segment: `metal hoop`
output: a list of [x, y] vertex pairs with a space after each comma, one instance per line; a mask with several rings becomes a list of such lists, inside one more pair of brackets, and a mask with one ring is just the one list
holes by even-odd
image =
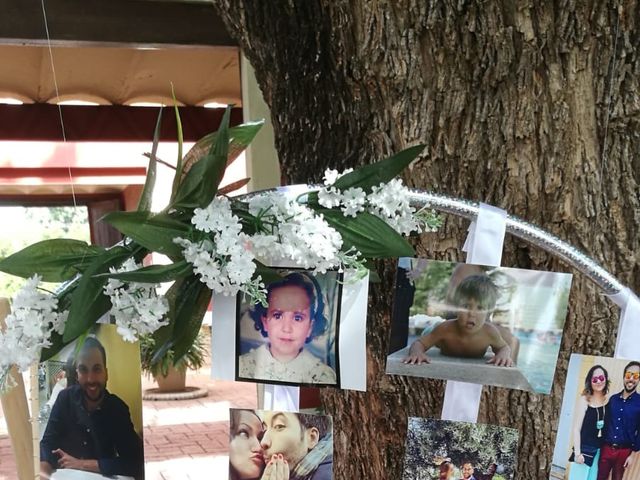
[[[608, 295], [613, 295], [621, 292], [626, 287], [606, 270], [589, 257], [574, 247], [553, 235], [517, 217], [507, 214], [506, 231], [511, 234], [560, 258], [572, 267], [583, 273], [597, 285]], [[425, 191], [411, 190], [409, 198], [411, 205], [416, 208], [432, 208], [437, 211], [455, 215], [471, 220], [475, 219], [479, 212], [479, 203]], [[319, 185], [311, 185], [297, 184], [248, 193], [239, 197], [246, 199], [258, 194], [276, 190], [295, 198], [308, 192], [323, 187]]]
[[[604, 290], [607, 295], [617, 294], [625, 288], [615, 277], [582, 252], [551, 234], [515, 216], [507, 215], [506, 227], [507, 232], [560, 258], [570, 265], [589, 277], [592, 281]], [[479, 210], [479, 203], [424, 191], [412, 190], [410, 196], [411, 205], [417, 208], [428, 207], [438, 211], [452, 214], [472, 220], [477, 217]]]

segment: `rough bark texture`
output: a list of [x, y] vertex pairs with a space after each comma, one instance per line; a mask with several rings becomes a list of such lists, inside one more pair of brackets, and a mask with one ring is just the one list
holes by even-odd
[[[214, 4], [251, 62], [270, 108], [285, 182], [296, 183], [319, 180], [325, 167], [344, 167], [371, 162], [414, 143], [426, 143], [425, 153], [405, 177], [412, 186], [497, 205], [554, 233], [588, 253], [635, 291], [640, 290], [639, 252], [640, 182], [640, 8], [635, 0], [549, 1], [302, 0], [298, 1], [214, 0]], [[384, 376], [391, 307], [394, 266], [389, 261], [378, 264], [383, 283], [371, 287], [368, 324], [368, 393], [323, 391], [323, 404], [336, 420], [336, 479], [385, 479], [401, 477], [407, 416], [440, 416], [444, 383]], [[479, 421], [518, 428], [521, 434], [518, 479], [548, 478], [569, 352], [612, 355], [619, 313], [583, 275], [575, 276], [569, 315], [552, 395], [548, 396], [485, 387]], [[416, 246], [420, 255], [460, 260], [466, 223], [450, 217], [439, 234], [421, 236]], [[508, 238], [502, 265], [564, 272], [568, 268], [542, 251]]]

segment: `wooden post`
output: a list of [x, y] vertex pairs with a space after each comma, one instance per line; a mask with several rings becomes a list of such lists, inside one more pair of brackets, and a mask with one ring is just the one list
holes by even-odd
[[[18, 478], [22, 480], [33, 480], [35, 476], [34, 451], [32, 440], [32, 432], [25, 388], [22, 376], [14, 365], [10, 373], [16, 381], [17, 385], [6, 394], [0, 397], [16, 461]], [[0, 328], [4, 329], [5, 324], [4, 320], [10, 311], [8, 299], [0, 298]]]

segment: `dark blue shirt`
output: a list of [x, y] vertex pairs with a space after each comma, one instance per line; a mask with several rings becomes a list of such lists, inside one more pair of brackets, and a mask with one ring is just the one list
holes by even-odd
[[640, 436], [638, 431], [640, 428], [640, 395], [634, 391], [625, 401], [621, 392], [611, 396], [608, 403], [605, 421], [606, 425], [605, 438], [605, 442], [610, 444], [625, 445], [636, 451], [640, 451]]
[[83, 392], [79, 385], [74, 385], [61, 391], [54, 404], [40, 445], [40, 460], [49, 462], [56, 470], [58, 466], [58, 456], [51, 451], [59, 448], [77, 459], [97, 459], [101, 474], [108, 476], [125, 475], [142, 478], [144, 467], [144, 454], [142, 441], [134, 430], [127, 405], [118, 397], [106, 391], [101, 405], [95, 410], [90, 412], [84, 407]]

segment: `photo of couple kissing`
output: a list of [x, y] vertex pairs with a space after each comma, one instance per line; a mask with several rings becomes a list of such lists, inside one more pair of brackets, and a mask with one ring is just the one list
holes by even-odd
[[331, 417], [327, 416], [285, 412], [238, 409], [230, 409], [229, 480], [331, 480], [333, 463], [333, 438]]

